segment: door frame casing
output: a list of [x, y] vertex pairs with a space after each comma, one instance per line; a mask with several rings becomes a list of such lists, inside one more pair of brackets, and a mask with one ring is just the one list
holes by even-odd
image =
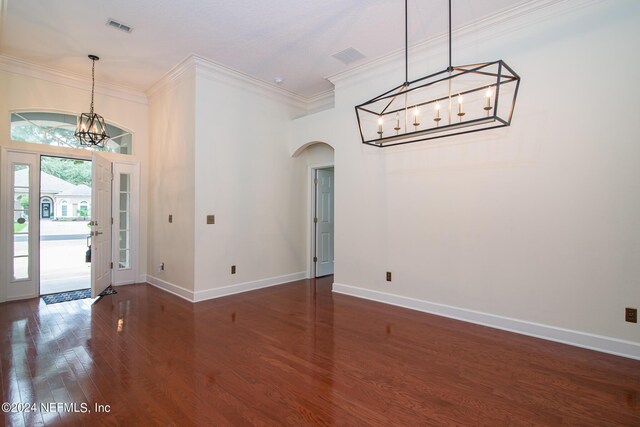
[[[334, 168], [334, 182], [335, 180], [335, 168], [334, 162], [326, 163], [313, 164], [308, 166], [308, 197], [307, 228], [308, 232], [307, 239], [307, 259], [306, 278], [315, 278], [316, 270], [316, 265], [313, 261], [313, 258], [315, 250], [315, 228], [313, 219], [315, 212], [315, 184], [314, 180], [316, 175], [315, 171], [321, 169]], [[335, 204], [334, 207], [334, 220], [335, 218]]]

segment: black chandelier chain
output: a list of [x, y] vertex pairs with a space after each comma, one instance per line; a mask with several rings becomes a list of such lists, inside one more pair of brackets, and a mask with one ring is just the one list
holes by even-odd
[[92, 84], [91, 99], [90, 110], [90, 114], [93, 115], [94, 111], [94, 100], [95, 80], [95, 63], [96, 59], [92, 58]]
[[76, 130], [74, 134], [79, 140], [81, 145], [104, 147], [105, 142], [109, 139], [106, 124], [103, 117], [94, 112], [95, 82], [95, 64], [99, 57], [91, 54], [87, 56], [92, 60], [92, 73], [91, 100], [89, 113], [83, 113], [78, 116], [78, 120]]

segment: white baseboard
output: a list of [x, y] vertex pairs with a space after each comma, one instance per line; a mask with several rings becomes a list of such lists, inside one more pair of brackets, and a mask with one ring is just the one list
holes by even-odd
[[191, 302], [193, 302], [194, 295], [193, 291], [187, 289], [169, 282], [163, 280], [147, 274], [146, 278], [146, 282], [158, 288]]
[[218, 288], [196, 291], [195, 294], [194, 302], [202, 301], [254, 290], [277, 285], [289, 282], [305, 279], [307, 273], [303, 271], [286, 275], [269, 278], [226, 286]]
[[640, 360], [640, 343], [622, 340], [536, 323], [456, 307], [367, 289], [342, 284], [333, 283], [333, 292], [375, 301], [420, 311], [517, 333], [566, 344], [625, 357]]
[[112, 285], [116, 287], [120, 286], [124, 286], [134, 284], [138, 282], [134, 281], [122, 281], [120, 282], [114, 282]]
[[16, 301], [27, 299], [37, 298], [41, 295], [35, 294], [22, 294], [24, 295], [19, 295], [7, 296], [3, 302], [7, 302]]
[[158, 288], [192, 302], [198, 302], [249, 291], [277, 285], [306, 278], [306, 272], [299, 272], [286, 275], [269, 278], [226, 286], [219, 288], [201, 290], [195, 292], [155, 277], [150, 275], [146, 275], [146, 282]]

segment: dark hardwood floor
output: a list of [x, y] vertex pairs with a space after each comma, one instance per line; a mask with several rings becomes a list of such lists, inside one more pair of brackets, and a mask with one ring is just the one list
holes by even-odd
[[[46, 306], [40, 299], [0, 304], [0, 374], [3, 402], [47, 404], [54, 402], [76, 403], [72, 406], [4, 414], [5, 425], [291, 425], [408, 426], [427, 425], [640, 425], [640, 362], [331, 293], [332, 276], [314, 281], [302, 281], [210, 301], [192, 304], [147, 285], [126, 286], [92, 306], [90, 299]], [[95, 404], [109, 405], [110, 412], [95, 413]]]

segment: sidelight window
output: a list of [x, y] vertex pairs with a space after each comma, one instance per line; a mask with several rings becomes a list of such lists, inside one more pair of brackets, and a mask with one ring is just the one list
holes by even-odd
[[30, 255], [29, 250], [29, 237], [30, 233], [29, 212], [30, 172], [30, 165], [14, 163], [13, 166], [13, 247], [12, 280], [29, 280]]

